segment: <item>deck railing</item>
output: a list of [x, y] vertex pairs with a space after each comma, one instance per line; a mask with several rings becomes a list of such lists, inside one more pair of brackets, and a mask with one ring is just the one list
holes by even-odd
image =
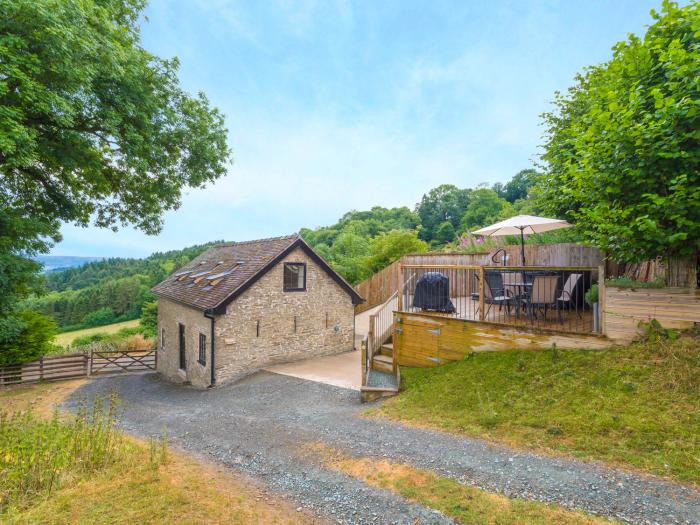
[[403, 265], [401, 269], [400, 311], [437, 315], [467, 320], [579, 333], [591, 333], [599, 325], [594, 320], [593, 308], [585, 301], [585, 293], [599, 280], [599, 267], [582, 266], [562, 267], [508, 266]]

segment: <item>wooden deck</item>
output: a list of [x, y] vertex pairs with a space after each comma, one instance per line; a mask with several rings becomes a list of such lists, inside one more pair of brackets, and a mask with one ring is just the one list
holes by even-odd
[[412, 307], [413, 297], [408, 295], [407, 306], [402, 309], [403, 312], [432, 315], [444, 318], [472, 321], [483, 321], [511, 326], [550, 330], [563, 332], [588, 334], [593, 333], [593, 318], [592, 311], [587, 308], [576, 311], [563, 309], [558, 313], [553, 309], [548, 309], [545, 318], [543, 309], [538, 309], [531, 318], [525, 308], [518, 309], [512, 306], [510, 310], [504, 306], [495, 305], [485, 305], [485, 314], [482, 320], [479, 311], [479, 302], [470, 297], [450, 297], [457, 312], [451, 314], [427, 311]]

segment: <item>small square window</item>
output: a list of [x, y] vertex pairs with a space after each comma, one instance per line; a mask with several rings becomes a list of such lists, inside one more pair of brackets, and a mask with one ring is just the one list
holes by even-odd
[[284, 263], [284, 292], [293, 291], [306, 291], [306, 263]]
[[198, 362], [202, 365], [206, 365], [206, 335], [199, 333], [199, 351]]

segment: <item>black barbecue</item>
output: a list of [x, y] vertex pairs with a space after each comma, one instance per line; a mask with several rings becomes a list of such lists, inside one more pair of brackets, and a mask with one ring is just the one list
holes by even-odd
[[450, 286], [448, 277], [438, 272], [427, 272], [420, 277], [416, 283], [413, 300], [413, 307], [419, 308], [423, 310], [448, 313], [453, 313], [456, 311], [449, 294]]

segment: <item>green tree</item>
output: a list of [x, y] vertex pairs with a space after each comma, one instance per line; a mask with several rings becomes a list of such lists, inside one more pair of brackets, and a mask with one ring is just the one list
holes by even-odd
[[179, 206], [182, 187], [200, 187], [224, 174], [229, 155], [223, 116], [209, 104], [203, 93], [193, 98], [181, 89], [177, 80], [178, 59], [163, 60], [141, 47], [138, 20], [145, 2], [141, 0], [2, 0], [0, 23], [0, 108], [0, 164], [3, 188], [13, 209], [29, 209], [33, 217], [88, 225], [93, 217], [96, 225], [104, 227], [132, 224], [149, 233], [158, 233], [162, 224], [162, 212]]
[[543, 116], [547, 128], [543, 159], [547, 164], [546, 178], [541, 185], [543, 200], [551, 214], [573, 221], [586, 240], [619, 260], [633, 262], [664, 255], [693, 256], [700, 252], [700, 2], [693, 2], [683, 7], [665, 0], [661, 13], [651, 12], [654, 21], [642, 38], [632, 35], [614, 46], [611, 61], [586, 69], [566, 94], [556, 94], [555, 110]]
[[384, 268], [404, 255], [411, 253], [421, 253], [427, 251], [428, 246], [426, 242], [419, 240], [416, 230], [395, 230], [383, 233], [371, 240], [369, 248], [370, 254], [366, 261], [367, 268], [366, 277]]
[[157, 301], [150, 301], [144, 303], [141, 310], [140, 327], [146, 337], [152, 338], [156, 336], [157, 329], [158, 307]]
[[454, 241], [456, 236], [456, 232], [454, 227], [450, 221], [445, 221], [440, 224], [436, 230], [435, 235], [433, 241], [437, 244], [446, 244]]
[[498, 183], [494, 184], [492, 188], [500, 197], [513, 204], [518, 200], [527, 198], [530, 188], [534, 186], [536, 182], [541, 175], [534, 169], [526, 169], [518, 172], [511, 180], [504, 184]]
[[419, 236], [422, 240], [430, 241], [434, 239], [438, 228], [444, 221], [449, 221], [456, 230], [459, 226], [461, 217], [469, 204], [471, 189], [460, 189], [453, 185], [445, 184], [432, 189], [422, 197], [421, 202], [417, 204], [416, 211], [420, 218], [422, 227]]
[[109, 323], [114, 322], [114, 313], [110, 307], [104, 307], [97, 310], [87, 313], [82, 319], [82, 325], [86, 327], [91, 327], [102, 326]]
[[17, 314], [17, 298], [35, 287], [37, 265], [27, 260], [32, 254], [48, 251], [51, 241], [58, 241], [60, 222], [113, 228], [129, 224], [154, 235], [161, 229], [163, 212], [179, 207], [182, 187], [201, 187], [223, 175], [230, 156], [222, 114], [210, 106], [203, 93], [193, 98], [181, 89], [177, 80], [178, 59], [165, 60], [151, 54], [141, 46], [138, 20], [145, 3], [140, 0], [0, 0], [0, 205], [0, 318], [9, 319]]
[[330, 250], [329, 256], [331, 265], [352, 284], [360, 281], [368, 276], [364, 259], [366, 258], [369, 251], [369, 244], [366, 238], [351, 232], [344, 232], [337, 237]]
[[7, 339], [0, 339], [0, 365], [20, 363], [34, 360], [49, 352], [52, 348], [51, 342], [54, 336], [55, 326], [52, 320], [35, 312], [25, 311], [14, 314], [13, 319], [17, 321], [20, 327], [17, 333]]
[[463, 215], [460, 224], [462, 231], [469, 231], [479, 227], [482, 227], [497, 221], [509, 215], [511, 208], [509, 203], [504, 199], [500, 198], [496, 192], [489, 188], [482, 187], [472, 191], [469, 205]]

